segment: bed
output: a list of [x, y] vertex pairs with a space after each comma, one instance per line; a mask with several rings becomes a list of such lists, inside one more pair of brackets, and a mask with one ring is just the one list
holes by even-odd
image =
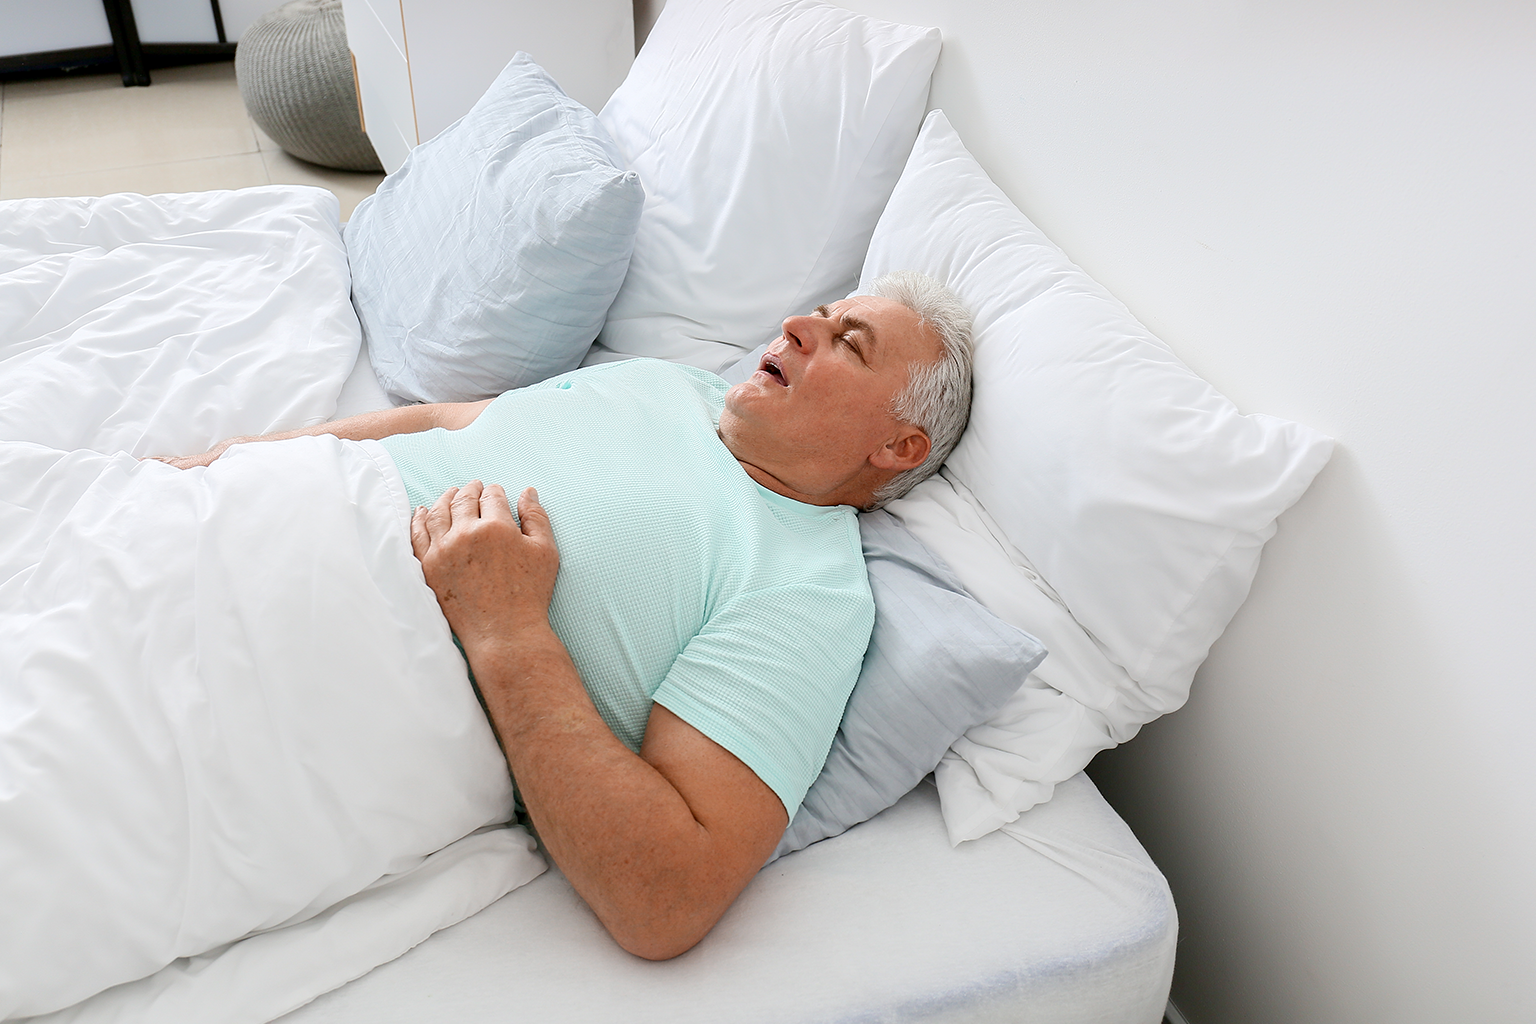
[[[1050, 243], [988, 178], [927, 92], [939, 33], [853, 15], [815, 0], [723, 4], [671, 0], [627, 81], [599, 119], [567, 105], [530, 59], [518, 57], [466, 119], [417, 151], [342, 231], [328, 193], [294, 186], [184, 196], [12, 201], [0, 210], [14, 230], [0, 255], [6, 390], [0, 396], [0, 477], [6, 487], [0, 616], [76, 584], [79, 565], [109, 566], [121, 579], [120, 608], [82, 595], [54, 653], [103, 633], [136, 652], [160, 624], [254, 608], [215, 629], [233, 645], [220, 679], [271, 662], [294, 677], [267, 705], [317, 714], [316, 734], [347, 737], [334, 764], [290, 738], [278, 713], [265, 756], [314, 768], [260, 790], [209, 770], [219, 787], [193, 791], [185, 765], [227, 764], [228, 751], [179, 751], [173, 797], [161, 808], [170, 841], [130, 851], [165, 877], [145, 887], [136, 928], [179, 900], [153, 956], [113, 967], [120, 982], [93, 996], [90, 958], [34, 895], [30, 934], [13, 924], [9, 950], [64, 942], [57, 999], [40, 1021], [329, 1021], [463, 1019], [1158, 1021], [1171, 977], [1177, 918], [1163, 877], [1081, 771], [1091, 757], [1184, 701], [1195, 668], [1244, 597], [1265, 539], [1329, 456], [1329, 440], [1297, 424], [1238, 412]], [[869, 564], [911, 569], [994, 635], [1036, 637], [1050, 655], [1023, 661], [1016, 638], [978, 669], [969, 633], [946, 625], [951, 676], [902, 654], [893, 691], [857, 690], [825, 771], [775, 857], [699, 947], [666, 964], [621, 953], [522, 829], [505, 821], [506, 789], [476, 782], [497, 752], [467, 686], [422, 704], [415, 680], [462, 673], [444, 623], [372, 578], [411, 570], [398, 532], [404, 504], [377, 453], [314, 442], [282, 464], [262, 445], [245, 446], [196, 480], [134, 456], [193, 452], [224, 437], [280, 429], [409, 401], [474, 398], [585, 363], [638, 356], [672, 359], [730, 375], [788, 314], [846, 294], [898, 267], [944, 278], [977, 314], [976, 396], [971, 427], [942, 473], [893, 505], [865, 535]], [[292, 548], [207, 525], [225, 505], [275, 520], [340, 486], [336, 507], [365, 509]], [[208, 807], [311, 801], [307, 849], [277, 842], [249, 857]], [[100, 793], [87, 826], [50, 808], [49, 826], [72, 840], [53, 881], [93, 872], [93, 846], [116, 817], [146, 817], [136, 797]], [[342, 699], [313, 712], [298, 696], [356, 674], [399, 696], [402, 712], [356, 725]], [[126, 548], [146, 565], [179, 564], [203, 596], [159, 605], [120, 557]], [[242, 627], [267, 616], [290, 569], [318, 596], [267, 640]], [[409, 793], [411, 815], [382, 806], [398, 765], [439, 762], [461, 774]], [[99, 530], [174, 507], [184, 509], [182, 545]], [[332, 610], [378, 589], [378, 614], [410, 643]], [[346, 776], [346, 801], [313, 799], [312, 774]], [[10, 616], [5, 637], [34, 651], [39, 620]], [[550, 209], [529, 198], [528, 180], [570, 183]], [[246, 916], [186, 923], [224, 896]], [[208, 583], [211, 551], [245, 570]], [[913, 704], [933, 713], [919, 726], [891, 714]], [[11, 695], [0, 723], [12, 730], [24, 701]], [[196, 863], [195, 889], [163, 866]], [[262, 892], [276, 863], [290, 890]]]

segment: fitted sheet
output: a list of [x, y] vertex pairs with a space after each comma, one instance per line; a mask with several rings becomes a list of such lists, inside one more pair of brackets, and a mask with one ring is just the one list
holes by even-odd
[[1043, 1024], [1150, 1024], [1162, 1020], [1172, 971], [1178, 922], [1166, 882], [1130, 831], [1081, 773], [1058, 787], [1055, 796], [1001, 831], [954, 848], [947, 841], [934, 787], [925, 783], [883, 814], [841, 835], [780, 859], [762, 871], [720, 923], [694, 950], [672, 961], [651, 964], [620, 951], [555, 868], [466, 921], [437, 933], [410, 953], [280, 1019], [286, 1024], [389, 1024], [428, 1020], [485, 1021], [783, 1024], [870, 1021], [954, 1022], [1027, 1021]]

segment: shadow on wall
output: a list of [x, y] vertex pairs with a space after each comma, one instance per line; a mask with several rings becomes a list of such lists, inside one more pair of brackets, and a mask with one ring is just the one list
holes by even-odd
[[633, 0], [636, 52], [638, 53], [656, 20], [664, 7], [666, 0]]
[[[1342, 447], [1300, 502], [1282, 518], [1247, 601], [1198, 674], [1187, 707], [1150, 725], [1127, 746], [1098, 755], [1089, 773], [1169, 878], [1182, 922], [1173, 999], [1195, 1024], [1226, 1020], [1294, 1024], [1335, 1019], [1341, 1006], [1354, 1010], [1343, 1020], [1393, 1019], [1387, 1004], [1413, 990], [1392, 981], [1419, 971], [1459, 974], [1471, 984], [1507, 985], [1487, 963], [1448, 961], [1467, 935], [1505, 914], [1465, 865], [1444, 864], [1446, 839], [1429, 840], [1426, 833], [1476, 835], [1498, 810], [1482, 806], [1477, 770], [1447, 750], [1447, 737], [1476, 735], [1476, 724], [1447, 721], [1478, 713], [1447, 691], [1456, 673], [1433, 661], [1434, 643], [1404, 650], [1403, 636], [1433, 636], [1432, 624], [1410, 596], [1424, 584], [1412, 579], [1360, 464]], [[1349, 991], [1320, 991], [1325, 979], [1339, 977], [1340, 963], [1360, 979]]]

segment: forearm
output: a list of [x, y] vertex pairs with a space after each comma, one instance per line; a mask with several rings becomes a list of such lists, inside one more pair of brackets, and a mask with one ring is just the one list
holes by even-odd
[[692, 947], [715, 923], [744, 883], [735, 864], [715, 848], [714, 837], [666, 775], [620, 742], [596, 712], [565, 649], [545, 625], [466, 649], [524, 802], [551, 856], [617, 941], [630, 952], [652, 959], [672, 957]]
[[414, 433], [439, 427], [457, 429], [471, 422], [490, 401], [473, 403], [442, 403], [409, 405], [365, 413], [296, 430], [239, 439], [243, 441], [283, 440], [303, 436], [331, 435], [348, 440], [376, 440], [399, 434]]
[[786, 808], [774, 791], [738, 757], [658, 703], [651, 707], [639, 756], [624, 747], [597, 713], [566, 650], [547, 620], [560, 561], [548, 515], [530, 487], [519, 497], [516, 519], [501, 488], [476, 482], [448, 489], [430, 509], [417, 509], [411, 524], [412, 549], [470, 663], [528, 811], [552, 857], [620, 945], [643, 958], [663, 959], [689, 950], [715, 923], [764, 862], [787, 825]]
[[402, 406], [358, 415], [285, 432], [228, 438], [201, 455], [165, 460], [182, 468], [209, 464], [217, 459], [230, 447], [237, 444], [284, 440], [305, 436], [331, 435], [348, 440], [376, 440], [399, 434], [415, 433], [435, 428], [458, 429], [473, 421], [490, 401], [473, 403], [443, 403]]

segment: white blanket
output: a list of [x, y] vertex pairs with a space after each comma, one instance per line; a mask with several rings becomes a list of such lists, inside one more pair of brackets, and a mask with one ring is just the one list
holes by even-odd
[[245, 190], [145, 197], [129, 194], [99, 197], [0, 201], [0, 440], [29, 440], [62, 449], [85, 448], [145, 455], [195, 453], [226, 437], [299, 427], [331, 418], [343, 380], [355, 361], [361, 334], [350, 300], [350, 273], [337, 222], [337, 199], [328, 191], [309, 187], [273, 186]]
[[329, 419], [359, 343], [333, 195], [313, 188], [267, 188], [228, 193], [0, 202], [0, 1019], [52, 1011], [49, 1021], [265, 1022], [393, 957], [540, 873], [546, 865], [522, 829], [486, 827], [511, 813], [506, 767], [408, 542], [403, 488], [380, 448], [320, 438], [238, 448], [210, 469], [183, 473], [126, 454], [195, 452], [222, 438]]
[[[378, 445], [309, 439], [238, 447], [209, 469], [183, 472], [127, 456], [57, 451], [26, 443], [0, 443], [0, 681], [0, 1017], [47, 1012], [256, 932], [305, 920], [483, 826], [509, 818], [512, 798], [504, 762], [406, 536], [404, 498], [392, 466]], [[544, 864], [524, 843], [510, 882], [533, 877]]]

